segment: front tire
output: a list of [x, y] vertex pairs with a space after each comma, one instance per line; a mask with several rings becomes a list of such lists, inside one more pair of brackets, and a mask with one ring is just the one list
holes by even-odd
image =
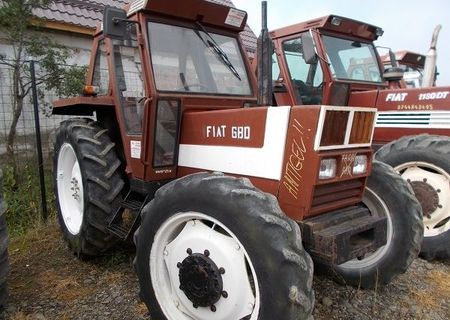
[[445, 136], [427, 135], [407, 136], [383, 146], [375, 155], [377, 159], [390, 165], [406, 180], [410, 183], [423, 209], [424, 235], [421, 251], [421, 256], [428, 260], [450, 258], [450, 138]]
[[137, 247], [136, 267], [141, 289], [141, 294], [153, 318], [174, 320], [257, 319], [271, 320], [276, 319], [306, 319], [310, 317], [314, 302], [312, 287], [312, 260], [302, 247], [299, 226], [286, 217], [279, 207], [275, 197], [261, 192], [252, 186], [248, 180], [229, 177], [218, 174], [201, 173], [187, 176], [172, 182], [159, 189], [154, 198], [144, 209], [142, 224], [134, 236]]
[[115, 152], [114, 146], [107, 134], [107, 130], [100, 127], [96, 122], [86, 119], [73, 119], [62, 122], [57, 132], [55, 144], [54, 163], [54, 184], [58, 213], [58, 218], [64, 237], [72, 251], [80, 257], [95, 256], [108, 251], [118, 240], [108, 232], [106, 228], [116, 209], [118, 208], [124, 183], [120, 173], [121, 163]]
[[387, 216], [387, 244], [376, 251], [361, 258], [352, 260], [335, 267], [338, 280], [347, 284], [368, 289], [387, 284], [397, 275], [405, 272], [413, 261], [418, 255], [423, 234], [422, 211], [409, 186], [390, 166], [377, 161], [373, 161], [372, 173], [368, 180], [367, 186], [363, 198], [363, 202], [374, 216]]

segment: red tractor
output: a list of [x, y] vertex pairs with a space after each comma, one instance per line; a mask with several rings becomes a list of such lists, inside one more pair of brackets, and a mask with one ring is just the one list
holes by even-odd
[[71, 250], [80, 257], [99, 255], [114, 247], [117, 242], [134, 236], [136, 247], [135, 265], [143, 298], [153, 319], [197, 319], [201, 320], [228, 319], [308, 319], [315, 303], [312, 285], [313, 266], [311, 258], [344, 282], [371, 288], [388, 281], [405, 270], [418, 253], [423, 230], [420, 208], [408, 186], [389, 166], [372, 160], [371, 144], [376, 112], [372, 107], [330, 107], [321, 105], [272, 107], [257, 99], [258, 87], [238, 36], [246, 24], [247, 14], [240, 10], [201, 0], [134, 1], [123, 10], [106, 7], [102, 29], [96, 31], [84, 96], [54, 102], [53, 114], [88, 116], [62, 122], [56, 137], [54, 161], [54, 180], [59, 222]]
[[[300, 104], [304, 105], [319, 104], [327, 105], [376, 107], [378, 111], [372, 144], [376, 150], [380, 148], [375, 155], [376, 159], [389, 164], [409, 182], [423, 208], [425, 231], [421, 253], [426, 259], [450, 257], [450, 87], [435, 87], [408, 89], [402, 87], [403, 70], [396, 68], [389, 68], [385, 70], [373, 43], [384, 32], [381, 28], [362, 22], [332, 15], [276, 30], [270, 33], [275, 46], [274, 65], [274, 98], [277, 105]], [[335, 126], [345, 126], [347, 119], [340, 120]], [[437, 39], [436, 31], [433, 39]]]
[[[420, 54], [409, 51], [397, 51], [392, 56], [389, 54], [380, 56], [385, 69], [394, 67], [398, 67], [402, 69], [403, 77], [403, 82], [399, 81], [400, 82], [394, 84], [397, 86], [400, 86], [406, 88], [417, 88], [422, 87], [423, 77], [423, 73], [426, 57], [425, 55]], [[395, 58], [394, 62], [391, 62], [391, 58]]]

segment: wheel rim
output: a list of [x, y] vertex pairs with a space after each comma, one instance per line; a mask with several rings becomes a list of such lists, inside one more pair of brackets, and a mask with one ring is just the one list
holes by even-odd
[[82, 177], [79, 163], [73, 148], [69, 143], [66, 143], [61, 146], [58, 156], [57, 169], [57, 187], [59, 204], [62, 217], [67, 230], [73, 235], [79, 234], [83, 219], [84, 199]]
[[[233, 233], [219, 221], [205, 214], [193, 212], [175, 214], [165, 221], [156, 234], [152, 245], [149, 264], [154, 293], [166, 318], [179, 320], [192, 319], [200, 320], [257, 319], [260, 305], [260, 296], [258, 283], [254, 267], [244, 247]], [[216, 291], [210, 294], [211, 288], [205, 285], [208, 281], [216, 282], [220, 277], [222, 281], [222, 286], [214, 287]], [[190, 282], [186, 276], [189, 272], [192, 276]], [[219, 296], [214, 296], [219, 290]]]
[[379, 217], [387, 217], [387, 231], [386, 229], [387, 240], [385, 245], [377, 249], [376, 251], [361, 258], [351, 260], [338, 266], [347, 269], [359, 269], [369, 267], [377, 264], [386, 254], [390, 248], [392, 243], [393, 233], [392, 218], [389, 210], [386, 204], [374, 191], [367, 187], [366, 187], [362, 201], [367, 207], [370, 211], [372, 215]]
[[424, 213], [423, 221], [424, 223], [424, 236], [429, 237], [436, 236], [450, 230], [450, 175], [443, 169], [435, 165], [424, 162], [409, 162], [400, 165], [394, 168], [403, 178], [409, 182], [414, 190], [415, 194], [423, 209]]

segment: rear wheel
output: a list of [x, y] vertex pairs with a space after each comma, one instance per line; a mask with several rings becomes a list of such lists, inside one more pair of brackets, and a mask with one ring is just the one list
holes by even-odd
[[423, 211], [424, 236], [420, 255], [429, 260], [436, 258], [450, 258], [450, 138], [442, 136], [424, 135], [404, 137], [381, 148], [376, 154], [377, 159], [390, 165], [411, 185]]
[[54, 166], [54, 185], [57, 202], [58, 218], [64, 236], [72, 250], [79, 256], [95, 256], [111, 248], [118, 241], [105, 229], [119, 204], [124, 183], [120, 173], [121, 163], [116, 155], [114, 148], [115, 144], [110, 139], [107, 134], [107, 130], [102, 128], [95, 122], [85, 119], [72, 119], [62, 123], [57, 133], [55, 145]]
[[387, 217], [387, 241], [385, 245], [374, 252], [335, 267], [339, 280], [348, 284], [364, 288], [371, 288], [389, 283], [397, 275], [405, 272], [414, 259], [418, 256], [423, 233], [422, 215], [421, 208], [408, 185], [401, 177], [397, 175], [391, 167], [378, 161], [374, 161], [372, 169], [363, 198], [363, 203], [370, 211], [372, 215]]
[[154, 199], [143, 209], [143, 221], [135, 236], [137, 247], [136, 268], [140, 283], [142, 296], [149, 309], [152, 318], [173, 320], [258, 319], [306, 319], [311, 315], [314, 299], [312, 288], [312, 261], [302, 247], [299, 227], [281, 211], [275, 198], [256, 189], [246, 179], [238, 179], [216, 174], [195, 174], [172, 182], [159, 189]]

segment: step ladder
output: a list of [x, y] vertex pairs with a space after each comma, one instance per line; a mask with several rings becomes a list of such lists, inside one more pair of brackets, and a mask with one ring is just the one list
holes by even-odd
[[144, 196], [131, 190], [127, 193], [126, 197], [122, 200], [113, 217], [110, 221], [107, 227], [107, 230], [114, 235], [124, 241], [128, 240], [130, 236], [136, 229], [140, 221], [140, 215], [143, 208], [148, 201], [149, 196]]

